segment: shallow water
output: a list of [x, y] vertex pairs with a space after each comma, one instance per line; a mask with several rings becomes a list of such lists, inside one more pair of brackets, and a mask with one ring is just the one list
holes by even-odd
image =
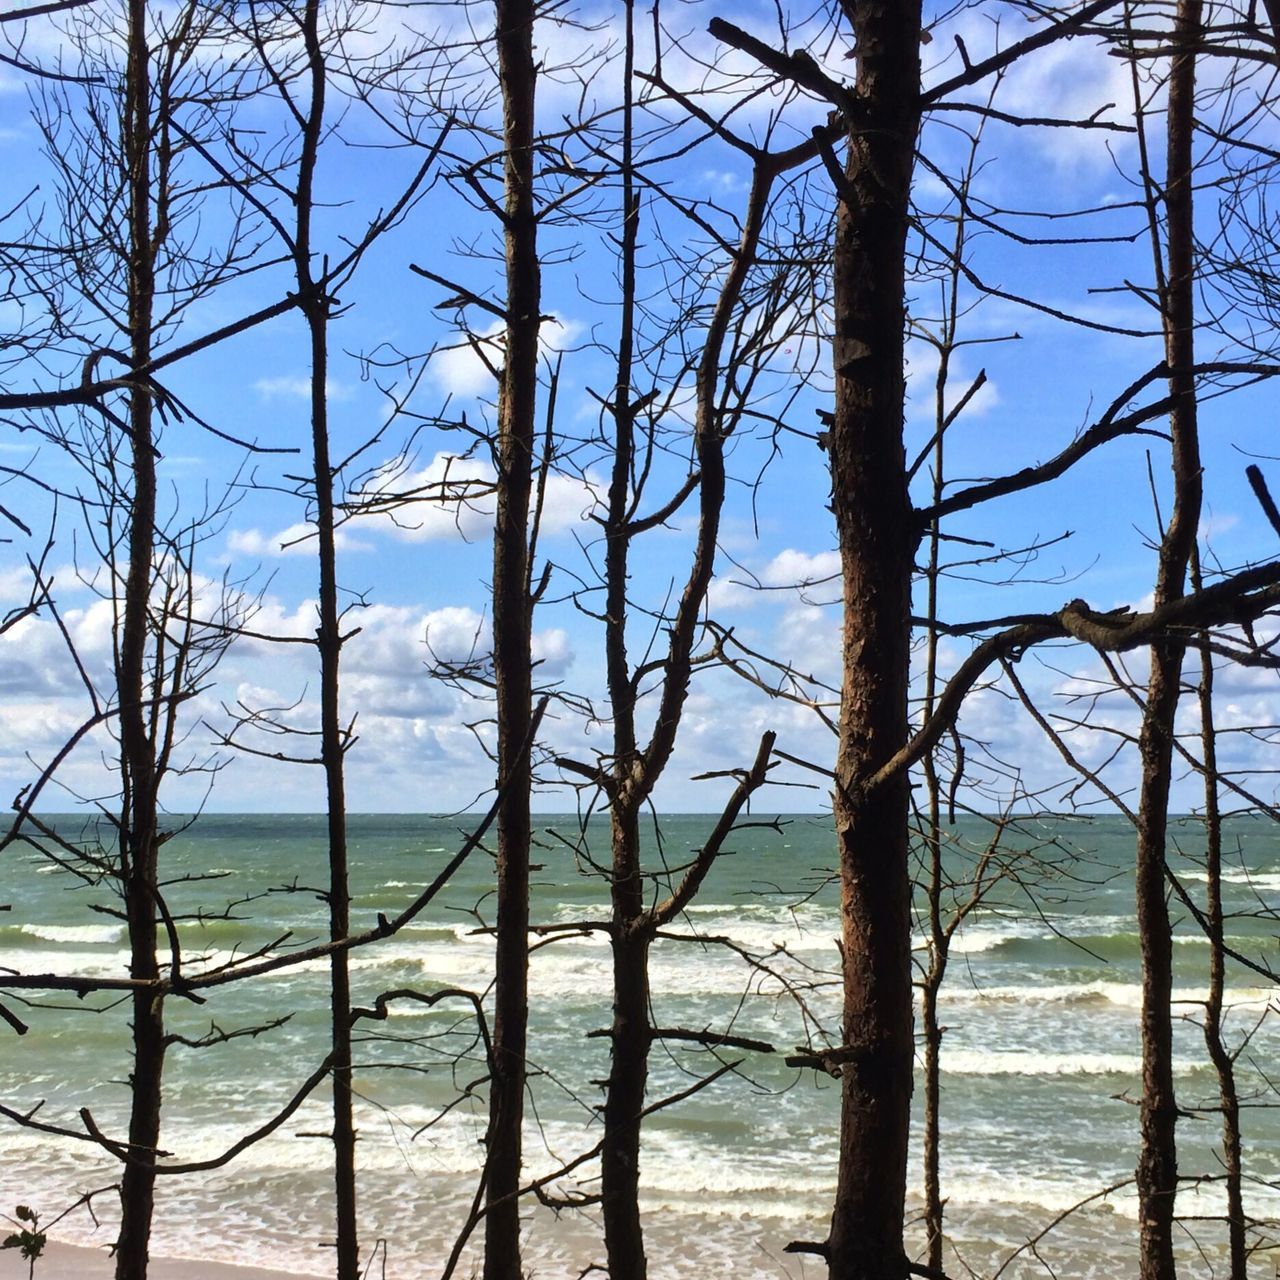
[[[773, 1043], [779, 1052], [720, 1054], [673, 1044], [654, 1049], [652, 1099], [685, 1089], [728, 1059], [740, 1064], [711, 1087], [648, 1121], [642, 1171], [655, 1276], [820, 1276], [821, 1266], [782, 1251], [789, 1240], [821, 1238], [834, 1182], [837, 1096], [833, 1082], [784, 1066], [785, 1052], [835, 1031], [837, 918], [829, 832], [820, 818], [794, 818], [780, 828], [741, 831], [685, 917], [653, 951], [653, 1003], [659, 1025], [724, 1029]], [[1129, 875], [1133, 837], [1119, 819], [1046, 823], [1010, 850], [1052, 839], [1061, 874], [1040, 874], [1030, 854], [1009, 855], [1007, 876], [956, 933], [944, 996], [944, 1182], [956, 1252], [986, 1275], [1065, 1209], [1128, 1177], [1134, 1163], [1140, 985]], [[386, 1276], [434, 1274], [454, 1241], [482, 1159], [483, 1107], [479, 1100], [452, 1105], [483, 1074], [473, 1015], [464, 1000], [396, 1005], [387, 1021], [358, 1023], [362, 1229], [367, 1243], [388, 1240]], [[180, 1161], [208, 1159], [269, 1118], [325, 1054], [325, 960], [210, 992], [207, 1005], [169, 1002], [171, 1027], [189, 1037], [290, 1019], [259, 1037], [170, 1053], [164, 1145]], [[307, 816], [209, 816], [164, 848], [170, 895], [191, 972], [245, 955], [289, 932], [292, 947], [325, 935], [323, 820]], [[156, 1251], [325, 1271], [328, 1206], [325, 1107], [318, 1097], [224, 1171], [164, 1179], [156, 1226]], [[526, 1161], [536, 1177], [594, 1145], [607, 1042], [586, 1035], [609, 1022], [608, 948], [596, 935], [561, 937], [533, 954], [531, 1052], [537, 1071]], [[109, 1135], [125, 1128], [127, 1016], [107, 998], [61, 996], [20, 1012], [32, 1028], [0, 1060], [0, 1094], [7, 1105], [78, 1130], [82, 1106]], [[10, 861], [10, 912], [0, 918], [0, 965], [21, 971], [124, 975], [128, 963], [110, 895], [22, 853]], [[390, 988], [484, 987], [490, 959], [491, 862], [480, 850], [428, 910], [395, 938], [352, 955], [354, 1001], [365, 1006]], [[459, 823], [420, 816], [353, 817], [353, 928], [403, 908], [457, 847]], [[47, 1219], [117, 1173], [93, 1146], [0, 1127], [0, 1203], [34, 1202]], [[1123, 1190], [1066, 1221], [1003, 1275], [1111, 1276], [1132, 1271], [1133, 1197]], [[541, 925], [600, 920], [608, 914], [605, 885], [567, 845], [573, 822], [545, 817], [533, 917]], [[1207, 975], [1207, 948], [1192, 920], [1179, 924], [1176, 1066], [1182, 1104], [1210, 1104], [1217, 1088], [1195, 1020]], [[1273, 991], [1236, 965], [1228, 1026], [1234, 1037], [1253, 1036], [1239, 1063], [1243, 1089], [1260, 1088], [1280, 1045]], [[1265, 823], [1240, 820], [1231, 831], [1244, 853], [1228, 872], [1228, 910], [1248, 912], [1280, 899], [1280, 841]], [[528, 1251], [539, 1274], [573, 1274], [599, 1255], [598, 1228], [588, 1214], [533, 1214]], [[1280, 1121], [1267, 1109], [1246, 1112], [1250, 1169], [1261, 1180], [1280, 1180]], [[1212, 1116], [1182, 1125], [1184, 1173], [1217, 1173]], [[689, 859], [712, 819], [681, 815], [666, 823], [664, 855], [673, 869]], [[1229, 929], [1239, 950], [1275, 961], [1275, 922], [1241, 915]], [[81, 1209], [59, 1226], [63, 1239], [110, 1238], [110, 1196], [102, 1196], [100, 1232]], [[1194, 825], [1182, 826], [1179, 870], [1191, 893], [1203, 892]], [[1249, 1207], [1259, 1218], [1280, 1213], [1276, 1192], [1255, 1185]], [[1181, 1202], [1190, 1215], [1220, 1211], [1215, 1185]], [[947, 857], [962, 903], [972, 858], [957, 850]], [[590, 1164], [560, 1189], [596, 1190]], [[978, 847], [991, 833], [973, 820], [957, 834]], [[1208, 1252], [1220, 1249], [1220, 1227], [1196, 1228]], [[1012, 873], [1037, 880], [1035, 909]]]

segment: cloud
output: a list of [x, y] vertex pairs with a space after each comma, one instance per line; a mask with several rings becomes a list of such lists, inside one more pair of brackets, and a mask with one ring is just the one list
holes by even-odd
[[[363, 500], [370, 511], [353, 519], [352, 526], [358, 529], [375, 528], [412, 542], [461, 538], [468, 541], [484, 538], [492, 526], [495, 510], [496, 473], [490, 462], [438, 452], [425, 467], [413, 469], [402, 461], [385, 466], [363, 489], [350, 495], [353, 503]], [[555, 535], [580, 526], [598, 504], [605, 483], [589, 473], [583, 477], [559, 474], [549, 476], [543, 497], [540, 529], [543, 534]]]
[[494, 511], [492, 492], [497, 476], [491, 465], [478, 459], [440, 452], [425, 467], [414, 469], [405, 459], [396, 460], [379, 470], [363, 488], [351, 494], [352, 502], [364, 504], [367, 512], [356, 519], [358, 524], [416, 542], [460, 537], [468, 541], [482, 537], [491, 525]]
[[793, 589], [806, 602], [812, 604], [834, 603], [840, 599], [840, 558], [837, 549], [814, 553], [788, 548], [779, 552], [754, 574], [746, 569], [731, 570], [713, 580], [708, 595], [709, 606], [713, 609], [742, 608], [761, 603], [778, 602], [794, 603]]
[[[936, 381], [940, 365], [940, 354], [936, 347], [916, 339], [908, 344], [906, 366], [907, 398], [907, 417], [910, 422], [918, 425], [936, 420]], [[968, 370], [964, 361], [952, 355], [944, 395], [944, 413], [952, 412], [974, 384], [977, 376]], [[966, 403], [961, 418], [966, 419], [984, 416], [1001, 403], [999, 391], [995, 380], [988, 377]]]
[[[298, 522], [272, 534], [268, 534], [256, 528], [228, 531], [225, 550], [232, 556], [271, 557], [305, 556], [313, 558], [317, 555], [316, 527], [308, 523]], [[368, 545], [357, 540], [340, 527], [335, 533], [335, 546], [338, 551], [351, 552], [366, 551], [370, 549]]]
[[838, 550], [829, 550], [812, 554], [794, 549], [786, 549], [773, 557], [762, 572], [761, 579], [768, 586], [782, 587], [793, 586], [801, 589], [816, 584], [828, 584], [840, 574], [840, 556]]
[[565, 675], [574, 661], [574, 651], [568, 633], [559, 627], [534, 634], [532, 645], [533, 657], [537, 667], [536, 678], [543, 683], [550, 679], [557, 679]]
[[1199, 529], [1199, 536], [1203, 539], [1209, 540], [1227, 533], [1238, 526], [1241, 518], [1236, 514], [1228, 513], [1217, 514], [1210, 511], [1201, 518]]
[[[1057, 40], [1029, 57], [1018, 58], [1005, 73], [994, 103], [998, 109], [1019, 117], [1051, 117], [1079, 122], [1093, 118], [1115, 122], [1117, 112], [1105, 108], [1131, 105], [1133, 94], [1128, 63], [1108, 55], [1109, 46], [1102, 40], [1079, 36]], [[986, 8], [962, 8], [957, 21], [944, 32], [935, 30], [931, 48], [943, 55], [925, 74], [926, 86], [936, 84], [961, 70], [954, 37], [962, 38], [969, 58], [975, 63], [1033, 33], [1032, 24], [1014, 21], [994, 22]], [[1095, 129], [1069, 128], [1020, 129], [1015, 145], [1023, 145], [1061, 169], [1101, 169], [1113, 166], [1116, 149], [1132, 145], [1129, 135]], [[970, 91], [970, 101], [985, 102], [990, 83], [984, 82]]]
[[[259, 379], [253, 383], [253, 387], [263, 399], [287, 398], [307, 400], [311, 397], [311, 379], [306, 375], [281, 375]], [[325, 389], [327, 401], [349, 401], [354, 395], [354, 390], [348, 385], [333, 379], [326, 379]]]
[[28, 602], [31, 597], [33, 580], [30, 570], [24, 566], [16, 566], [11, 569], [0, 570], [0, 611], [9, 606], [22, 605]]
[[[467, 804], [493, 784], [493, 767], [466, 724], [483, 721], [492, 714], [481, 686], [463, 687], [439, 679], [431, 669], [439, 663], [488, 665], [492, 641], [488, 616], [464, 604], [437, 607], [374, 605], [349, 614], [352, 637], [343, 648], [341, 690], [343, 719], [354, 722], [358, 740], [346, 759], [353, 805], [382, 809], [439, 808]], [[318, 724], [316, 652], [309, 645], [275, 645], [258, 639], [235, 643], [219, 673], [222, 699], [254, 709], [287, 708], [277, 718], [306, 731]], [[287, 808], [323, 803], [308, 772], [274, 768], [260, 773], [241, 767], [226, 776], [218, 807], [282, 808], [281, 797], [288, 796]], [[271, 635], [308, 637], [314, 631], [315, 610], [310, 600], [293, 607], [269, 597], [253, 620], [255, 630]], [[534, 634], [535, 678], [541, 685], [568, 674], [575, 659], [571, 639], [564, 629], [550, 628]], [[251, 730], [244, 735], [245, 744], [290, 753], [288, 741], [272, 735], [254, 742]], [[298, 738], [296, 754], [308, 754], [314, 743]], [[216, 724], [222, 713], [216, 708], [204, 716]], [[424, 780], [423, 767], [431, 765], [431, 781]]]
[[[429, 363], [430, 376], [436, 385], [451, 397], [467, 399], [485, 396], [496, 397], [496, 384], [492, 370], [501, 369], [504, 357], [504, 322], [497, 320], [484, 329], [471, 334], [456, 332], [449, 344], [436, 350]], [[556, 316], [542, 323], [539, 336], [540, 355], [545, 359], [570, 349], [583, 332], [581, 324]]]

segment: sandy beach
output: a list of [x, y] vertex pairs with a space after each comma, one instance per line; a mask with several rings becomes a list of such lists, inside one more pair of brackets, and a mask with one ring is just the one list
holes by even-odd
[[[160, 1258], [152, 1258], [150, 1273], [152, 1280], [309, 1280], [300, 1273], [202, 1260]], [[51, 1243], [35, 1268], [35, 1280], [111, 1280], [115, 1270], [108, 1248], [87, 1248]], [[14, 1249], [0, 1253], [0, 1280], [27, 1280], [28, 1264]]]
[[[817, 1273], [801, 1259], [783, 1257], [780, 1246], [788, 1237], [776, 1221], [771, 1232], [763, 1231], [761, 1223], [689, 1222], [674, 1223], [658, 1218], [650, 1225], [649, 1249], [652, 1274], [664, 1280], [693, 1280], [710, 1275], [738, 1274], [744, 1280], [813, 1280]], [[528, 1217], [541, 1228], [536, 1242], [525, 1240], [529, 1274], [571, 1280], [593, 1261], [603, 1261], [599, 1236], [588, 1223], [567, 1215], [557, 1220], [546, 1209], [535, 1207]], [[149, 1280], [331, 1280], [333, 1271], [324, 1269], [325, 1258], [315, 1268], [295, 1267], [289, 1270], [205, 1259], [151, 1256]], [[100, 1246], [90, 1247], [51, 1242], [36, 1266], [33, 1280], [112, 1280], [114, 1269], [106, 1241]], [[385, 1266], [387, 1280], [439, 1275], [439, 1265], [425, 1266], [423, 1257], [395, 1251]], [[14, 1251], [0, 1252], [0, 1280], [28, 1280], [27, 1263]], [[480, 1253], [468, 1250], [457, 1273], [462, 1280], [479, 1274]], [[377, 1260], [370, 1271], [375, 1278], [385, 1274]], [[765, 1247], [764, 1236], [773, 1237]]]

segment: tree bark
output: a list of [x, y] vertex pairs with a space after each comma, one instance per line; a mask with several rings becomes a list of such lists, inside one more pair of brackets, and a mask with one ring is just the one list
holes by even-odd
[[[720, 403], [725, 343], [758, 249], [774, 174], [756, 164], [739, 241], [708, 321], [696, 371], [694, 438], [698, 471], [699, 520], [688, 577], [669, 625], [659, 704], [648, 743], [640, 745], [636, 728], [638, 685], [627, 654], [629, 564], [636, 493], [632, 491], [637, 429], [633, 367], [637, 300], [636, 255], [641, 208], [633, 167], [632, 140], [633, 6], [628, 2], [624, 70], [622, 224], [619, 244], [622, 309], [613, 407], [614, 442], [606, 528], [606, 585], [605, 652], [613, 725], [609, 794], [611, 829], [611, 937], [614, 993], [610, 1072], [603, 1111], [602, 1164], [602, 1212], [610, 1280], [646, 1280], [647, 1264], [638, 1198], [641, 1131], [653, 1030], [650, 1014], [648, 960], [650, 946], [665, 917], [645, 904], [640, 831], [641, 813], [673, 755], [691, 680], [694, 651], [713, 574], [726, 487], [725, 447], [735, 425]], [[762, 765], [747, 793], [764, 781]], [[726, 814], [743, 802], [737, 793]], [[721, 833], [706, 848], [717, 848]]]
[[[330, 300], [316, 283], [313, 267], [313, 216], [315, 205], [315, 173], [323, 135], [326, 100], [326, 61], [321, 45], [319, 0], [307, 0], [301, 20], [301, 34], [307, 57], [308, 106], [302, 125], [296, 196], [295, 270], [310, 343], [310, 411], [319, 580], [317, 646], [320, 665], [321, 761], [325, 779], [329, 880], [327, 895], [330, 941], [342, 940], [350, 933], [350, 896], [345, 801], [345, 735], [341, 720], [340, 672], [342, 644], [336, 558], [335, 477], [330, 451], [327, 380]], [[347, 951], [335, 951], [330, 958], [330, 1015], [336, 1280], [358, 1280], [360, 1270], [353, 1098], [350, 977]]]
[[918, 123], [920, 11], [918, 0], [845, 0], [857, 52], [856, 100], [864, 115], [850, 131], [836, 223], [834, 256], [836, 397], [830, 440], [832, 492], [844, 587], [842, 695], [833, 802], [842, 894], [843, 1031], [839, 1171], [827, 1253], [832, 1280], [899, 1280], [904, 1275], [903, 1216], [914, 1052], [912, 1015], [908, 782], [905, 770], [870, 791], [863, 783], [906, 742], [907, 712], [911, 583], [916, 536], [908, 494], [903, 439], [905, 288], [905, 253], [910, 185]]
[[641, 1120], [647, 1081], [647, 1065], [652, 1036], [649, 1011], [648, 953], [654, 927], [644, 909], [640, 859], [639, 808], [630, 797], [616, 799], [612, 808], [612, 898], [613, 1018], [611, 1028], [611, 1066], [604, 1109], [604, 1131], [601, 1158], [603, 1220], [610, 1280], [645, 1280], [647, 1265], [638, 1199]]
[[[339, 689], [341, 641], [337, 595], [333, 479], [329, 450], [325, 373], [327, 366], [327, 317], [312, 319], [312, 414], [320, 577], [318, 645], [321, 665], [321, 755], [325, 775], [329, 864], [329, 931], [332, 942], [346, 938], [351, 930], [344, 772], [345, 736], [341, 722]], [[335, 1161], [335, 1213], [338, 1280], [355, 1280], [359, 1275], [355, 1158], [356, 1136], [353, 1113], [351, 1006], [348, 952], [335, 950], [330, 961], [330, 999], [333, 1096], [333, 1141]]]
[[928, 1266], [941, 1271], [943, 1264], [944, 1228], [944, 1202], [941, 1192], [940, 1152], [941, 1148], [941, 1092], [940, 1087], [942, 1031], [938, 1018], [938, 995], [940, 982], [934, 982], [932, 972], [923, 988], [921, 1017], [924, 1029], [924, 1138], [923, 1142], [924, 1186], [924, 1217]]
[[[152, 587], [156, 517], [156, 474], [152, 399], [146, 386], [130, 389], [128, 420], [131, 450], [132, 494], [129, 514], [128, 565], [120, 629], [117, 674], [123, 792], [120, 843], [132, 978], [157, 979], [158, 852], [154, 745], [145, 714], [150, 591]], [[148, 1267], [155, 1184], [155, 1163], [160, 1133], [165, 1041], [162, 997], [144, 989], [132, 995], [133, 1058], [129, 1128], [130, 1157], [121, 1178], [121, 1223], [116, 1252], [116, 1280], [144, 1280]], [[151, 85], [146, 0], [129, 0], [124, 125], [129, 244], [128, 287], [130, 354], [134, 367], [146, 366], [152, 355], [155, 285], [151, 177], [152, 153]]]
[[[1217, 740], [1213, 711], [1213, 656], [1207, 648], [1201, 652], [1201, 679], [1198, 692], [1205, 789], [1206, 906], [1205, 922], [1210, 948], [1210, 970], [1203, 1031], [1206, 1047], [1218, 1079], [1222, 1126], [1222, 1156], [1227, 1198], [1227, 1222], [1231, 1280], [1247, 1280], [1248, 1256], [1242, 1188], [1243, 1162], [1240, 1103], [1234, 1072], [1234, 1060], [1224, 1040], [1222, 1019], [1226, 981], [1225, 926], [1222, 892], [1222, 826], [1218, 790]], [[1190, 570], [1193, 591], [1202, 587], [1198, 552], [1193, 554]]]
[[498, 774], [506, 788], [498, 814], [495, 995], [486, 1169], [485, 1280], [521, 1280], [519, 1205], [523, 1107], [526, 1073], [530, 815], [531, 611], [529, 548], [529, 506], [532, 482], [541, 283], [533, 184], [536, 74], [533, 50], [534, 5], [531, 0], [496, 0], [498, 66], [504, 113], [505, 233], [507, 308], [505, 359], [499, 387], [497, 458], [498, 484], [493, 577], [494, 661], [497, 700]]
[[[1148, 692], [1139, 743], [1142, 771], [1138, 818], [1136, 872], [1137, 917], [1142, 961], [1142, 1094], [1140, 1110], [1140, 1150], [1136, 1176], [1140, 1201], [1140, 1280], [1174, 1280], [1173, 1227], [1178, 1174], [1175, 1130], [1177, 1111], [1172, 1062], [1172, 943], [1165, 885], [1167, 827], [1173, 744], [1186, 644], [1176, 636], [1151, 646]], [[1170, 415], [1174, 508], [1161, 543], [1154, 600], [1156, 609], [1183, 596], [1202, 505], [1194, 374], [1194, 317], [1193, 156], [1196, 51], [1201, 21], [1199, 0], [1179, 0], [1175, 23], [1175, 47], [1169, 79], [1165, 194], [1167, 267], [1162, 310], [1170, 388], [1175, 403]]]

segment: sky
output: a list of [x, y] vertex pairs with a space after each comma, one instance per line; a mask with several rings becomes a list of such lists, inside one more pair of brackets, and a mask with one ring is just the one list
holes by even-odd
[[[993, 225], [971, 225], [946, 406], [986, 375], [946, 438], [951, 486], [1018, 470], [1056, 454], [1161, 356], [1147, 290], [1154, 270], [1141, 207], [1129, 64], [1087, 37], [1064, 42], [1016, 66], [993, 91], [1000, 111], [1118, 125], [1091, 130], [987, 124], [974, 151], [972, 112], [935, 112], [922, 131], [908, 357], [907, 456], [925, 449], [935, 424], [936, 334], [946, 288], [926, 247], [954, 236], [954, 202], [938, 173], [957, 176], [973, 151], [972, 194]], [[347, 47], [371, 56], [447, 25], [449, 78], [419, 62], [408, 74], [409, 97], [331, 95], [331, 132], [321, 153], [317, 250], [337, 257], [412, 179], [453, 104], [472, 117], [453, 124], [416, 204], [370, 251], [341, 292], [328, 384], [336, 456], [357, 455], [345, 478], [348, 497], [493, 478], [482, 435], [494, 420], [492, 317], [442, 306], [450, 291], [412, 272], [415, 264], [500, 301], [497, 222], [459, 172], [494, 155], [491, 68], [463, 39], [489, 19], [481, 5], [368, 11]], [[246, 755], [225, 741], [238, 714], [314, 729], [318, 716], [315, 649], [281, 641], [314, 634], [317, 571], [301, 475], [307, 470], [309, 363], [302, 321], [289, 314], [180, 364], [167, 386], [218, 431], [276, 452], [247, 452], [177, 414], [160, 440], [162, 504], [180, 526], [207, 510], [194, 556], [199, 608], [230, 600], [254, 633], [231, 644], [184, 711], [185, 757], [198, 767], [165, 789], [172, 810], [313, 811], [324, 807], [320, 769]], [[560, 812], [580, 802], [549, 758], [591, 759], [608, 741], [599, 591], [602, 399], [611, 394], [617, 323], [617, 184], [595, 178], [621, 91], [619, 8], [589, 3], [539, 26], [542, 191], [571, 194], [544, 226], [544, 421], [553, 371], [557, 470], [548, 481], [538, 555], [551, 576], [535, 619], [536, 682], [550, 694], [536, 807]], [[342, 698], [357, 739], [347, 755], [351, 810], [450, 812], [484, 804], [492, 782], [490, 706], [484, 688], [438, 674], [488, 652], [491, 501], [415, 502], [394, 512], [356, 513], [341, 527], [339, 576], [347, 605]], [[731, 482], [708, 612], [753, 651], [779, 656], [819, 687], [839, 684], [839, 585], [818, 411], [830, 404], [824, 240], [832, 206], [828, 180], [818, 166], [783, 184], [772, 214], [779, 243], [804, 221], [815, 269], [778, 277], [795, 295], [779, 317], [764, 315], [765, 289], [743, 326], [770, 349], [729, 456]], [[1116, 441], [1057, 482], [948, 520], [941, 613], [951, 623], [1054, 608], [1077, 596], [1102, 610], [1149, 599], [1160, 515], [1168, 510], [1165, 441], [1152, 435]], [[79, 667], [104, 688], [111, 666], [113, 611], [94, 538], [94, 509], [49, 497], [20, 472], [69, 494], [85, 488], [86, 473], [18, 416], [0, 422], [0, 500], [32, 528], [0, 544], [0, 615], [29, 598], [28, 557], [44, 557], [58, 611], [27, 618], [0, 636], [0, 784], [16, 795], [81, 728], [91, 711]], [[748, 193], [743, 156], [667, 102], [647, 111], [640, 150], [651, 175], [641, 209], [642, 374], [659, 391], [661, 444], [641, 510], [659, 507], [688, 471], [689, 364], [726, 261], [708, 232], [732, 239]], [[721, 804], [732, 781], [698, 776], [748, 766], [766, 728], [791, 756], [829, 765], [835, 739], [813, 708], [767, 698], [732, 672], [699, 668], [659, 805], [702, 812]], [[755, 141], [786, 147], [826, 115], [820, 104], [763, 88], [743, 54], [726, 55], [705, 31], [715, 14], [778, 44], [777, 7], [738, 0], [664, 10], [662, 76]], [[1205, 564], [1231, 568], [1272, 556], [1275, 540], [1247, 489], [1244, 464], [1274, 455], [1275, 389], [1264, 382], [1205, 401]], [[1050, 809], [1091, 802], [1007, 687], [982, 687], [967, 700], [959, 728], [972, 740], [966, 800], [988, 810], [1016, 787]], [[1020, 677], [1087, 766], [1100, 766], [1138, 717], [1127, 694], [1096, 695], [1106, 673], [1093, 653], [1063, 644], [1023, 658]], [[0, 74], [0, 158], [33, 192], [7, 223], [10, 240], [37, 214], [47, 229], [60, 221], [57, 175], [32, 113], [50, 115], [50, 85], [10, 68]], [[662, 642], [662, 617], [687, 576], [695, 503], [643, 537], [633, 560], [633, 659]], [[1219, 675], [1224, 759], [1273, 800], [1269, 737], [1245, 731], [1271, 720], [1275, 673], [1237, 667]], [[269, 223], [248, 214], [259, 269], [190, 300], [165, 342], [175, 346], [276, 300], [289, 285]], [[1014, 6], [989, 1], [937, 13], [921, 55], [929, 85], [958, 71], [957, 35], [974, 60], [1032, 30]], [[41, 798], [53, 811], [112, 794], [109, 733], [87, 733]], [[1244, 116], [1275, 87], [1265, 66], [1227, 93], [1224, 65], [1203, 71], [1204, 116]], [[851, 75], [848, 42], [821, 12], [803, 11], [789, 37], [839, 76]], [[1273, 317], [1236, 311], [1199, 340], [1203, 358], [1238, 358], [1243, 331], [1268, 351]], [[756, 801], [770, 811], [823, 809], [827, 792], [817, 771], [789, 768]], [[240, 107], [235, 126], [267, 156], [288, 122], [268, 96]], [[1224, 157], [1205, 138], [1206, 181], [1197, 216], [1206, 243], [1218, 236]], [[226, 240], [232, 204], [214, 192], [185, 226], [194, 250]], [[8, 368], [11, 389], [78, 376], [79, 351]], [[71, 39], [53, 20], [26, 23], [24, 52], [51, 65]], [[240, 730], [231, 737], [288, 755], [311, 754], [309, 740]], [[1107, 774], [1123, 794], [1134, 784], [1131, 751]], [[1177, 808], [1199, 804], [1199, 782], [1187, 775], [1174, 791]], [[1152, 155], [1164, 146], [1158, 92], [1147, 124]], [[1252, 119], [1254, 143], [1274, 142], [1275, 123], [1265, 110]], [[190, 153], [182, 177], [197, 188], [212, 179]], [[943, 671], [962, 660], [968, 642], [943, 641]], [[645, 27], [636, 66], [654, 69], [653, 38]], [[1089, 242], [1021, 244], [1009, 231]], [[418, 143], [408, 144], [399, 107], [410, 101]], [[983, 564], [999, 549], [1038, 548], [1015, 559]], [[1075, 727], [1086, 705], [1109, 732]], [[912, 492], [923, 503], [931, 480], [926, 462]], [[201, 53], [215, 72], [231, 62], [227, 51]], [[569, 128], [593, 115], [595, 136]], [[70, 155], [65, 128], [51, 145]]]

